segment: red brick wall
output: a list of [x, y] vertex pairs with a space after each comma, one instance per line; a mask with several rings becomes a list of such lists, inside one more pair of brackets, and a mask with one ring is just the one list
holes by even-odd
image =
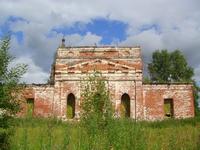
[[34, 100], [34, 106], [33, 115], [35, 116], [39, 116], [46, 117], [51, 116], [53, 115], [54, 97], [54, 88], [48, 85], [31, 85], [26, 88], [23, 93], [24, 98], [21, 107], [22, 105], [22, 112], [21, 110], [20, 115], [26, 115], [27, 109], [26, 100], [31, 98], [32, 99]]
[[[77, 47], [75, 48], [59, 48], [57, 51], [57, 55], [55, 61], [55, 70], [52, 70], [53, 80], [54, 85], [33, 85], [28, 87], [24, 92], [24, 96], [27, 98], [34, 98], [34, 116], [44, 116], [42, 117], [55, 116], [66, 120], [67, 97], [70, 93], [74, 94], [76, 102], [75, 107], [75, 116], [80, 118], [80, 107], [81, 93], [82, 91], [81, 86], [89, 74], [93, 74], [95, 70], [101, 72], [102, 75], [108, 82], [107, 86], [110, 91], [110, 96], [117, 115], [119, 113], [119, 109], [121, 102], [121, 98], [124, 93], [128, 94], [130, 98], [130, 117], [139, 120], [149, 120], [164, 119], [164, 113], [163, 106], [165, 98], [172, 98], [174, 102], [174, 112], [175, 118], [179, 118], [194, 117], [194, 109], [192, 87], [191, 85], [150, 85], [142, 83], [142, 66], [141, 51], [139, 47], [126, 47], [122, 48], [108, 47]], [[22, 112], [26, 113], [26, 105], [22, 104], [24, 108]]]
[[181, 85], [161, 85], [157, 84], [149, 85], [145, 84], [147, 85], [143, 85], [143, 90], [144, 108], [145, 106], [144, 113], [144, 119], [149, 120], [164, 119], [164, 99], [173, 99], [174, 111], [174, 117], [177, 118], [183, 118], [194, 117], [194, 99], [193, 94], [192, 85], [183, 84]]

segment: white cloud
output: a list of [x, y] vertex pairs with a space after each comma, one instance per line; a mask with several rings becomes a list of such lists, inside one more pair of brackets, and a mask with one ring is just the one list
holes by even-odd
[[[62, 36], [63, 35], [59, 34], [52, 33], [51, 38], [46, 37], [46, 36], [41, 34], [37, 34], [37, 29], [35, 32], [36, 34], [33, 34], [34, 30], [30, 30], [28, 31], [24, 30], [24, 34], [26, 35], [24, 38], [24, 44], [20, 45], [17, 41], [16, 37], [12, 36], [11, 45], [11, 50], [12, 54], [16, 56], [16, 58], [18, 58], [15, 63], [21, 63], [28, 64], [28, 71], [23, 77], [23, 81], [25, 81], [28, 83], [41, 83], [47, 81], [50, 74], [51, 65], [53, 61], [53, 57], [56, 50], [60, 43]], [[89, 31], [86, 35], [82, 36], [78, 34], [73, 34], [66, 37], [66, 45], [71, 45], [69, 46], [78, 45], [94, 45], [94, 43], [99, 43], [102, 37], [89, 33]]]
[[26, 73], [22, 76], [22, 80], [21, 81], [28, 83], [43, 83], [47, 82], [48, 79], [50, 74], [45, 72], [45, 71], [34, 63], [32, 59], [27, 56], [28, 57], [21, 57], [17, 59], [12, 63], [15, 64], [26, 64], [28, 65], [28, 69]]
[[[11, 29], [14, 31], [22, 31], [24, 35], [24, 41], [21, 46], [13, 36], [12, 45], [12, 53], [18, 57], [23, 57], [27, 56], [35, 66], [40, 66], [46, 74], [49, 70], [55, 52], [63, 35], [51, 31], [52, 28], [58, 27], [69, 26], [78, 21], [86, 24], [95, 18], [102, 17], [110, 19], [122, 21], [128, 24], [127, 35], [128, 35], [127, 39], [119, 44], [126, 45], [141, 45], [145, 59], [149, 61], [152, 50], [165, 48], [172, 50], [179, 48], [183, 51], [192, 66], [197, 70], [198, 70], [200, 64], [199, 59], [200, 55], [199, 51], [200, 47], [199, 43], [200, 39], [200, 0], [153, 0], [149, 1], [141, 0], [80, 0], [61, 0], [57, 1], [53, 0], [17, 0], [0, 0], [0, 24], [4, 23], [9, 16], [17, 16], [25, 19], [27, 21], [20, 21], [11, 23]], [[66, 36], [66, 43], [73, 45], [92, 45], [99, 42], [103, 38], [92, 33], [88, 32], [85, 36], [74, 34]], [[156, 24], [159, 28], [159, 34], [153, 29], [142, 31], [140, 30], [142, 26]], [[48, 37], [49, 32], [51, 32], [52, 37]], [[196, 79], [199, 79], [199, 75], [196, 73]]]
[[125, 1], [117, 0], [83, 0], [62, 0], [58, 1], [52, 0], [20, 0], [16, 1], [10, 0], [0, 0], [1, 7], [0, 12], [3, 20], [10, 15], [20, 16], [30, 21], [42, 24], [45, 24], [47, 29], [50, 29], [54, 26], [67, 25], [71, 25], [72, 23], [77, 21], [86, 22], [90, 21], [92, 18], [101, 17], [108, 17], [111, 19], [115, 19], [127, 22], [135, 28], [139, 27], [144, 24], [148, 24], [157, 23], [164, 27], [169, 27], [172, 25], [178, 25], [185, 20], [190, 19], [195, 20], [199, 18], [199, 8], [200, 2], [197, 0], [175, 0], [153, 0], [149, 1], [141, 0], [123, 0]]
[[124, 41], [119, 44], [124, 45], [140, 45], [144, 51], [146, 51], [148, 54], [149, 56], [149, 52], [155, 51], [154, 50], [159, 48], [163, 48], [162, 37], [162, 35], [158, 34], [157, 34], [155, 30], [147, 30], [145, 31], [144, 31], [136, 35], [131, 35]]
[[65, 37], [67, 41], [66, 42], [67, 45], [74, 46], [82, 46], [86, 45], [93, 46], [96, 44], [100, 44], [100, 42], [102, 38], [102, 37], [95, 35], [89, 32], [87, 32], [86, 35], [82, 36], [78, 34], [72, 34]]

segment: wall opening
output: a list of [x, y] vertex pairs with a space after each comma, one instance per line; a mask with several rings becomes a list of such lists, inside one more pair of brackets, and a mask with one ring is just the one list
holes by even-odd
[[67, 98], [67, 109], [66, 107], [67, 111], [66, 109], [66, 115], [68, 119], [70, 119], [74, 118], [75, 114], [75, 98], [74, 94], [70, 93]]
[[130, 117], [130, 99], [129, 95], [125, 93], [125, 94], [122, 95], [121, 100], [120, 112], [121, 112], [120, 116], [123, 117]]
[[165, 118], [172, 118], [174, 115], [173, 103], [173, 99], [164, 99], [164, 112]]
[[32, 98], [30, 98], [26, 100], [27, 107], [26, 114], [27, 117], [32, 117], [34, 112], [34, 99]]

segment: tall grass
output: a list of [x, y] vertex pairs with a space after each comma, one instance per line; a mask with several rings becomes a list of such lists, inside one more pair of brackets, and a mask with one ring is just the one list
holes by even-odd
[[16, 150], [64, 150], [68, 149], [73, 150], [87, 150], [91, 149], [104, 150], [116, 150], [137, 149], [141, 150], [143, 149], [154, 150], [161, 149], [165, 150], [174, 149], [196, 149], [200, 148], [200, 119], [196, 118], [183, 120], [169, 120], [157, 122], [139, 122], [135, 123], [133, 120], [125, 119], [121, 119], [111, 120], [105, 130], [102, 132], [95, 131], [92, 136], [85, 129], [79, 122], [62, 122], [58, 120], [52, 119], [16, 119], [14, 123], [15, 125], [15, 132], [12, 139], [11, 144], [11, 149]]

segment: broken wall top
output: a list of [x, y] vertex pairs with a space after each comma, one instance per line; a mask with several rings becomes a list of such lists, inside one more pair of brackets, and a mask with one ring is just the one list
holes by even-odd
[[126, 59], [130, 58], [133, 59], [140, 59], [141, 57], [141, 51], [140, 47], [120, 47], [104, 46], [100, 47], [85, 46], [81, 47], [70, 47], [58, 48], [57, 55], [57, 59], [64, 59], [62, 58], [69, 59], [81, 59], [88, 58], [93, 59], [95, 58], [110, 59], [108, 58], [113, 59], [117, 58]]

